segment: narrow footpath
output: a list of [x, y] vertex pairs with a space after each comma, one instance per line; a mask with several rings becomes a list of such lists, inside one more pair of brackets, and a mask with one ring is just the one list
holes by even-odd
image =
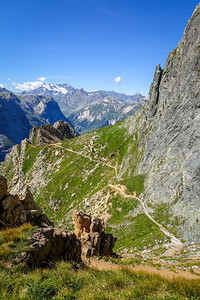
[[129, 199], [133, 198], [138, 200], [142, 206], [143, 209], [146, 216], [159, 227], [162, 232], [167, 236], [171, 238], [171, 245], [179, 247], [182, 246], [182, 242], [178, 239], [171, 233], [154, 219], [148, 212], [147, 208], [146, 208], [144, 203], [140, 198], [136, 196], [136, 192], [133, 192], [133, 195], [130, 195], [125, 193], [126, 187], [123, 185], [119, 185], [121, 184], [115, 185], [109, 184], [110, 187], [123, 197], [127, 199]]
[[[132, 192], [134, 193], [132, 195], [126, 194], [126, 187], [123, 185], [119, 185], [121, 184], [115, 185], [109, 184], [108, 186], [112, 189], [114, 190], [124, 198], [129, 199], [133, 198], [138, 200], [140, 203], [146, 216], [159, 227], [162, 232], [171, 239], [170, 247], [172, 248], [170, 252], [167, 254], [170, 256], [176, 252], [181, 250], [183, 245], [181, 241], [177, 238], [164, 227], [155, 220], [149, 213], [144, 203], [140, 198], [136, 196], [136, 192]], [[115, 171], [116, 177], [119, 182], [118, 172], [117, 174], [117, 168], [103, 161], [96, 159], [94, 159], [87, 155], [85, 155], [77, 151], [61, 146], [61, 143], [57, 143], [55, 144], [50, 144], [53, 146], [58, 147], [66, 151], [77, 154], [78, 155], [88, 159], [94, 162], [103, 164], [110, 168], [114, 169]]]
[[61, 143], [57, 143], [55, 144], [51, 144], [51, 146], [55, 146], [60, 148], [66, 151], [77, 154], [78, 155], [88, 159], [91, 161], [98, 163], [100, 163], [107, 166], [108, 167], [114, 169], [116, 177], [117, 177], [118, 180], [118, 177], [117, 168], [111, 165], [106, 163], [107, 162], [101, 161], [103, 160], [94, 159], [87, 155], [85, 155], [77, 151], [67, 148], [64, 147], [59, 144]]
[[85, 263], [89, 268], [101, 271], [105, 271], [109, 270], [114, 271], [120, 270], [127, 269], [137, 274], [141, 272], [145, 272], [145, 273], [158, 275], [165, 279], [172, 280], [177, 278], [194, 279], [200, 280], [199, 274], [192, 274], [189, 272], [185, 270], [176, 270], [174, 271], [169, 269], [163, 268], [157, 269], [156, 267], [148, 265], [123, 265], [117, 264], [110, 262], [105, 261], [101, 259], [98, 259], [94, 257], [90, 257]]

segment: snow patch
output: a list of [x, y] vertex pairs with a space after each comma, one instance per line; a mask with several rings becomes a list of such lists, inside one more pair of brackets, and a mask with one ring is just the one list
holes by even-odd
[[68, 92], [68, 90], [66, 88], [60, 87], [56, 85], [50, 84], [43, 84], [43, 89], [45, 88], [49, 90], [55, 92], [53, 93], [58, 93], [67, 94]]

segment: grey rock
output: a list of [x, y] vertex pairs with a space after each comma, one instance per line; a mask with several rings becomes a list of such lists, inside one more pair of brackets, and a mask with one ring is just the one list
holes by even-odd
[[33, 145], [38, 145], [42, 146], [42, 145], [58, 143], [66, 138], [70, 139], [76, 137], [77, 135], [71, 125], [65, 121], [61, 121], [56, 122], [53, 126], [50, 124], [42, 125], [41, 127], [35, 126], [34, 126], [30, 132], [29, 138], [29, 142]]
[[28, 136], [31, 126], [26, 116], [25, 112], [21, 109], [20, 104], [20, 100], [12, 93], [4, 89], [0, 89], [0, 160], [3, 160], [7, 151], [10, 151], [13, 145], [21, 143], [21, 140]]
[[28, 251], [22, 259], [29, 265], [33, 267], [40, 266], [44, 266], [53, 261], [53, 262], [61, 260], [66, 260], [68, 261], [73, 260], [79, 262], [81, 261], [81, 244], [74, 233], [70, 233], [63, 229], [51, 228], [47, 227], [49, 228], [39, 229], [29, 238], [30, 242], [30, 246]]
[[153, 81], [150, 88], [149, 94], [148, 111], [149, 115], [147, 116], [150, 118], [154, 116], [156, 114], [157, 110], [157, 105], [159, 98], [159, 88], [163, 71], [160, 66], [159, 64], [156, 68], [154, 75]]
[[[200, 224], [195, 221], [199, 218], [200, 183], [200, 84], [200, 3], [195, 10], [185, 29], [183, 37], [176, 49], [171, 52], [168, 57], [163, 71], [157, 66], [149, 95], [149, 103], [139, 112], [134, 117], [128, 121], [130, 125], [130, 132], [137, 132], [140, 140], [138, 149], [142, 154], [140, 161], [136, 167], [134, 175], [141, 174], [146, 174], [144, 186], [144, 191], [143, 198], [154, 206], [167, 204], [169, 208], [169, 214], [172, 219], [176, 216], [179, 221], [179, 235], [186, 240], [191, 240], [200, 241]], [[126, 171], [128, 167], [130, 171], [130, 155], [128, 152], [121, 168], [121, 177]]]

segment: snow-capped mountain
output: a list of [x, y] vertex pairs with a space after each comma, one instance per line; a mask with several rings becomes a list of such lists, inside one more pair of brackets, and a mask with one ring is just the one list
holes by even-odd
[[41, 95], [47, 97], [51, 97], [49, 96], [56, 97], [57, 95], [62, 96], [60, 95], [65, 95], [71, 91], [76, 89], [73, 88], [73, 87], [68, 84], [57, 84], [43, 83], [41, 86], [31, 91], [26, 92], [22, 92], [22, 94], [35, 95]]
[[31, 91], [21, 93], [24, 95], [41, 95], [45, 97], [52, 97], [56, 100], [60, 107], [62, 112], [74, 126], [76, 131], [80, 133], [85, 133], [99, 128], [105, 126], [113, 124], [133, 113], [141, 107], [146, 102], [146, 98], [139, 93], [132, 95], [127, 95], [123, 93], [119, 93], [112, 91], [103, 91], [103, 90], [92, 92], [88, 92], [83, 89], [76, 89], [68, 84], [54, 84], [44, 83], [40, 87]]

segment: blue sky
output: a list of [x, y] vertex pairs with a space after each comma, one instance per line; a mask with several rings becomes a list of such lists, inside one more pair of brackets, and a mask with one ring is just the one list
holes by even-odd
[[1, 1], [0, 36], [0, 84], [16, 92], [15, 85], [30, 82], [29, 87], [40, 78], [46, 82], [55, 83], [68, 83], [77, 88], [83, 88], [88, 91], [101, 89], [110, 90], [132, 94], [138, 91], [147, 96], [156, 65], [160, 63], [163, 68], [168, 54], [168, 53], [175, 48], [181, 38], [188, 20], [199, 1], [190, 0], [56, 0], [8, 0]]

